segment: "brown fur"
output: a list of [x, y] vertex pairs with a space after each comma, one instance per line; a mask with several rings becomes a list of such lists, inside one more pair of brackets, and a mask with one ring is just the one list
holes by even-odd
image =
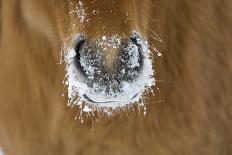
[[[232, 51], [232, 3], [228, 0], [214, 1], [210, 0], [200, 1], [168, 0], [154, 0], [138, 1], [134, 1], [135, 6], [131, 13], [137, 13], [138, 21], [131, 22], [129, 26], [134, 26], [139, 23], [140, 30], [146, 35], [147, 27], [158, 33], [165, 42], [160, 44], [147, 34], [148, 39], [163, 52], [163, 57], [155, 60], [156, 78], [161, 80], [157, 82], [160, 91], [156, 91], [156, 96], [148, 96], [148, 114], [145, 118], [132, 111], [118, 115], [110, 119], [103, 117], [101, 122], [92, 124], [91, 119], [82, 124], [78, 120], [74, 120], [76, 109], [68, 109], [65, 103], [66, 99], [61, 96], [63, 88], [62, 82], [64, 75], [64, 66], [58, 64], [63, 41], [69, 35], [76, 32], [70, 30], [70, 26], [74, 19], [67, 17], [70, 8], [69, 3], [62, 0], [0, 0], [0, 26], [1, 30], [0, 59], [0, 143], [6, 155], [98, 155], [106, 154], [119, 155], [123, 154], [130, 155], [140, 154], [151, 155], [227, 155], [232, 154], [232, 96]], [[99, 33], [97, 29], [85, 30], [90, 34]], [[133, 28], [129, 27], [122, 31], [128, 32]], [[119, 31], [119, 26], [113, 30]]]

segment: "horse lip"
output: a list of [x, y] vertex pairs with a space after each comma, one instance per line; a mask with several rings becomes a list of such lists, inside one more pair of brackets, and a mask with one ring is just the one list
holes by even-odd
[[118, 101], [113, 101], [99, 102], [95, 101], [91, 99], [85, 94], [83, 96], [88, 102], [95, 103], [109, 103], [116, 102]]
[[[83, 96], [88, 102], [97, 104], [101, 104], [112, 103], [116, 103], [121, 101], [116, 101], [112, 100], [111, 102], [111, 100], [103, 102], [99, 102], [95, 101], [90, 98], [85, 94]], [[128, 100], [128, 101], [131, 100], [132, 100], [137, 97], [139, 93], [136, 93], [133, 97]]]

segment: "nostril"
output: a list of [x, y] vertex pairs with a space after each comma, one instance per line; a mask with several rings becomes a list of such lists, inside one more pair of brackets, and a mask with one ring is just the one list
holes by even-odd
[[81, 64], [80, 62], [80, 58], [81, 56], [80, 52], [85, 42], [85, 40], [83, 39], [79, 41], [76, 43], [74, 50], [75, 49], [76, 54], [74, 60], [76, 67], [84, 76], [85, 74], [84, 69]]
[[137, 71], [138, 70], [142, 67], [143, 63], [144, 55], [143, 57], [142, 48], [141, 39], [138, 34], [133, 34], [130, 39], [131, 42], [136, 45], [138, 49], [138, 53], [137, 54], [139, 67], [136, 67]]
[[138, 42], [138, 37], [136, 36], [132, 36], [130, 39], [131, 41], [139, 47], [140, 46]]
[[122, 52], [120, 55], [120, 60], [121, 64], [120, 68], [121, 78], [128, 81], [128, 80], [130, 81], [137, 77], [139, 73], [142, 68], [143, 64], [143, 59], [142, 46], [139, 40], [138, 36], [132, 36], [123, 46]]
[[142, 45], [141, 38], [137, 33], [133, 33], [130, 38], [130, 40], [134, 43], [139, 47], [141, 48]]

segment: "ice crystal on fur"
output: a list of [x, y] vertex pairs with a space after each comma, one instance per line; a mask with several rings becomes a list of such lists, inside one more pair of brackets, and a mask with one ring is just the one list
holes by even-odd
[[[69, 12], [70, 15], [75, 14], [76, 14], [78, 18], [81, 23], [87, 22], [90, 20], [88, 19], [87, 18], [86, 8], [84, 8], [84, 5], [82, 1], [80, 0], [79, 0], [77, 4], [75, 5], [74, 9]], [[75, 23], [73, 26], [75, 27]]]

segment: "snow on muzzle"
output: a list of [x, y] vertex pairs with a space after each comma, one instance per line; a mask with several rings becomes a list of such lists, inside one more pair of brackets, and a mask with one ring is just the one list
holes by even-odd
[[137, 103], [142, 106], [143, 106], [141, 99], [143, 93], [156, 83], [153, 77], [152, 61], [150, 56], [150, 52], [148, 48], [147, 42], [142, 39], [138, 33], [134, 32], [131, 37], [123, 38], [117, 35], [108, 37], [103, 36], [99, 39], [91, 40], [83, 35], [79, 35], [73, 39], [74, 41], [74, 45], [66, 49], [65, 52], [64, 59], [66, 64], [67, 78], [66, 84], [68, 89], [69, 105], [78, 105], [84, 111], [88, 112], [94, 109], [104, 109], [105, 112], [108, 108], [115, 109], [129, 105], [132, 103]]

